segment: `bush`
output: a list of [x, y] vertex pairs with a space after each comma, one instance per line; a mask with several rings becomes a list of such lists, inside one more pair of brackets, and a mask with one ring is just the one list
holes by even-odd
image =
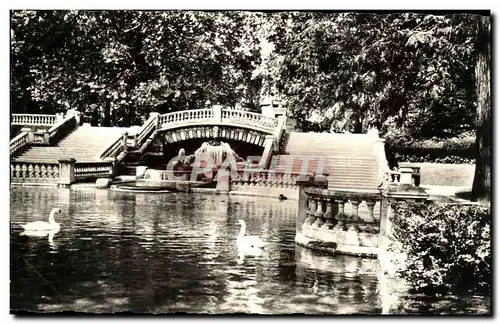
[[392, 205], [394, 209], [392, 238], [394, 241], [393, 250], [406, 256], [405, 262], [398, 271], [417, 291], [434, 293], [438, 292], [459, 291], [488, 292], [491, 288], [491, 237], [490, 233], [491, 219], [491, 212], [489, 208], [477, 205], [465, 205], [439, 204], [430, 202], [420, 203], [397, 202]]
[[387, 148], [394, 153], [398, 161], [411, 162], [452, 163], [474, 163], [475, 159], [475, 136], [471, 133], [465, 133], [458, 136], [444, 139], [440, 138], [436, 138], [420, 140], [413, 140], [403, 137], [395, 137], [387, 138]]

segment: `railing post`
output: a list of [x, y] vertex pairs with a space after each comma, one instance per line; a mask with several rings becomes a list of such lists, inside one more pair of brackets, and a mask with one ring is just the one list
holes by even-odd
[[123, 150], [127, 150], [127, 144], [128, 136], [128, 132], [124, 132], [123, 134], [122, 132], [122, 148]]
[[70, 158], [68, 159], [62, 159], [58, 161], [59, 163], [59, 177], [58, 184], [63, 187], [66, 187], [72, 184], [75, 180], [74, 169], [75, 171], [75, 164], [76, 160], [74, 158]]
[[403, 184], [412, 184], [412, 181], [413, 169], [408, 167], [401, 167], [400, 166], [399, 171], [401, 174], [400, 183]]
[[43, 144], [48, 145], [50, 144], [50, 133], [46, 131], [44, 131], [43, 134]]
[[61, 113], [57, 113], [55, 114], [56, 118], [56, 124], [58, 124], [64, 120], [64, 113], [60, 112]]
[[157, 112], [150, 112], [149, 117], [149, 119], [155, 118], [156, 119], [154, 123], [155, 123], [155, 127], [156, 129], [160, 126], [159, 123], [159, 115], [161, 115]]
[[216, 123], [220, 123], [222, 119], [222, 106], [218, 105], [214, 105], [213, 108], [212, 107], [214, 113], [213, 118], [213, 122]]
[[26, 137], [26, 141], [28, 144], [32, 144], [34, 140], [34, 136], [33, 131], [30, 127], [25, 127], [21, 129], [21, 132], [25, 132], [27, 133]]

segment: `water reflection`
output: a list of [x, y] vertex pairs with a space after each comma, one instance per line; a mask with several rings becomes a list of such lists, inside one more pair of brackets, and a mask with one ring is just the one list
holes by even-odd
[[38, 238], [43, 237], [47, 237], [48, 241], [49, 244], [52, 249], [56, 249], [57, 246], [54, 242], [54, 235], [58, 233], [60, 229], [53, 229], [55, 230], [45, 231], [35, 231], [25, 230], [18, 234], [21, 236], [36, 237]]
[[[39, 311], [60, 311], [65, 310], [99, 312], [181, 312], [217, 314], [239, 312], [269, 314], [307, 313], [320, 314], [403, 312], [434, 311], [445, 312], [458, 307], [473, 312], [483, 311], [490, 301], [480, 299], [464, 302], [449, 300], [431, 301], [408, 295], [396, 295], [379, 275], [376, 260], [339, 256], [333, 257], [298, 247], [294, 242], [297, 202], [255, 197], [235, 197], [178, 193], [168, 194], [142, 194], [90, 189], [79, 190], [14, 187], [11, 191], [11, 308]], [[61, 230], [50, 238], [20, 235], [16, 225], [43, 218], [53, 206], [61, 207]], [[235, 245], [239, 227], [235, 221], [239, 219], [246, 221], [248, 233], [257, 234], [268, 243], [260, 255], [241, 254]], [[392, 296], [398, 296], [392, 302], [388, 299]]]

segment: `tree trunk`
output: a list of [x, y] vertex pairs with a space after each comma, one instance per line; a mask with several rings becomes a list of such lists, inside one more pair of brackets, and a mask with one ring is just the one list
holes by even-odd
[[475, 73], [476, 75], [476, 92], [477, 96], [476, 143], [477, 154], [476, 159], [476, 166], [472, 191], [472, 200], [487, 205], [491, 205], [491, 170], [492, 158], [491, 154], [492, 146], [492, 139], [491, 92], [490, 72], [491, 66], [491, 49], [490, 16], [479, 16], [477, 24], [478, 41], [477, 46], [477, 57]]

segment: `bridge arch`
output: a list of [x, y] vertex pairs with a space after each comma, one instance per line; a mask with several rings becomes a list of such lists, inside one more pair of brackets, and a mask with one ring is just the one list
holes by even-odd
[[160, 129], [159, 133], [164, 139], [166, 145], [193, 139], [207, 140], [216, 139], [222, 140], [226, 139], [228, 140], [244, 142], [258, 146], [264, 147], [266, 136], [270, 135], [264, 132], [233, 126], [197, 126], [185, 127], [161, 131]]

